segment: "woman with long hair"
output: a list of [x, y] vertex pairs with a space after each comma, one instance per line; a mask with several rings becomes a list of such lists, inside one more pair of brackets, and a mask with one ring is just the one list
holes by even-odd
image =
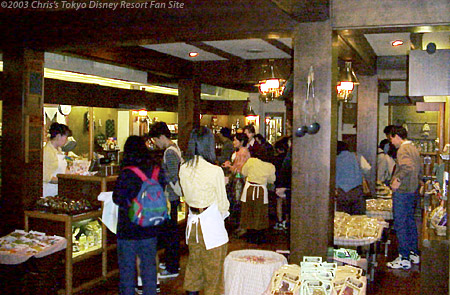
[[184, 282], [184, 289], [191, 295], [199, 294], [199, 290], [204, 290], [204, 295], [218, 295], [224, 293], [223, 275], [223, 266], [227, 251], [228, 236], [225, 226], [224, 220], [229, 214], [229, 203], [226, 193], [224, 172], [220, 167], [215, 165], [215, 145], [213, 133], [207, 127], [200, 127], [193, 130], [190, 136], [187, 153], [185, 155], [185, 163], [181, 165], [179, 175], [180, 183], [184, 193], [186, 203], [189, 207], [189, 212], [186, 231], [186, 242], [189, 248], [189, 253]]
[[[137, 266], [136, 268], [136, 258], [139, 257], [140, 261], [140, 272], [143, 283], [143, 295], [155, 295], [157, 287], [156, 281], [157, 277], [156, 265], [157, 239], [158, 228], [153, 226], [145, 227], [132, 223], [128, 215], [128, 211], [132, 200], [137, 196], [141, 188], [142, 182], [141, 178], [129, 169], [121, 169], [113, 194], [113, 200], [119, 207], [119, 212], [117, 228], [117, 249], [120, 279], [119, 286], [119, 295], [135, 295]], [[152, 157], [146, 145], [146, 141], [143, 137], [137, 136], [130, 136], [127, 140], [124, 146], [124, 150], [123, 159], [121, 163], [121, 168], [132, 166], [139, 168], [148, 178], [151, 178], [154, 170], [157, 166], [155, 159]]]

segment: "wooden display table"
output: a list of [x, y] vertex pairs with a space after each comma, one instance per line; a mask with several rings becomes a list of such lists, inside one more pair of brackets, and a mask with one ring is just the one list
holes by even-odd
[[[38, 211], [25, 211], [25, 230], [29, 231], [29, 219], [32, 218], [45, 220], [51, 222], [59, 222], [64, 223], [65, 235], [64, 235], [67, 240], [67, 244], [65, 258], [65, 294], [70, 295], [84, 289], [88, 288], [101, 281], [109, 277], [118, 273], [117, 269], [108, 272], [108, 251], [114, 249], [117, 245], [107, 245], [107, 228], [102, 223], [102, 237], [101, 248], [93, 249], [75, 257], [74, 258], [73, 251], [72, 230], [74, 223], [91, 219], [98, 219], [102, 214], [101, 209], [89, 212], [77, 215], [57, 214], [49, 213]], [[73, 268], [74, 264], [100, 254], [102, 263], [101, 272], [101, 276], [92, 279], [74, 288], [73, 285]]]

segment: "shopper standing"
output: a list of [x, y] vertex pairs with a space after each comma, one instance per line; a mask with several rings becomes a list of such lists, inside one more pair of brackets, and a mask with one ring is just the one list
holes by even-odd
[[162, 168], [164, 175], [166, 184], [164, 190], [166, 196], [170, 202], [170, 217], [161, 233], [160, 237], [165, 248], [165, 256], [161, 260], [166, 263], [160, 263], [161, 272], [157, 276], [162, 279], [179, 276], [179, 266], [180, 256], [179, 252], [180, 246], [180, 236], [178, 232], [178, 207], [180, 203], [180, 198], [182, 194], [178, 177], [179, 167], [182, 160], [180, 148], [171, 140], [171, 134], [165, 122], [155, 122], [150, 128], [148, 136], [152, 139], [153, 143], [159, 148], [164, 150]]
[[247, 177], [241, 198], [241, 214], [240, 227], [247, 230], [248, 242], [259, 244], [265, 242], [265, 231], [269, 226], [268, 203], [268, 194], [267, 183], [274, 183], [276, 179], [275, 172], [276, 168], [273, 164], [266, 162], [253, 156], [242, 166], [242, 174]]
[[418, 237], [417, 228], [414, 217], [415, 206], [422, 175], [422, 165], [419, 151], [407, 137], [407, 132], [405, 128], [400, 126], [394, 126], [390, 132], [390, 139], [393, 145], [398, 148], [397, 152], [396, 167], [391, 182], [391, 187], [393, 191], [393, 204], [394, 226], [398, 240], [398, 249], [399, 255], [394, 261], [386, 263], [389, 268], [400, 269], [411, 269], [411, 263], [416, 264], [420, 262], [418, 247]]
[[365, 214], [366, 208], [366, 204], [362, 185], [363, 179], [363, 173], [355, 153], [349, 151], [348, 145], [342, 141], [338, 141], [337, 146], [336, 169], [336, 211], [345, 212], [352, 215], [360, 215]]
[[[119, 290], [119, 295], [135, 295], [136, 275], [137, 271], [136, 262], [138, 256], [140, 260], [140, 271], [143, 283], [143, 295], [153, 295], [157, 293], [156, 274], [156, 261], [157, 241], [158, 227], [142, 227], [136, 224], [132, 223], [128, 215], [129, 206], [133, 198], [137, 197], [142, 185], [142, 180], [132, 170], [126, 169], [122, 169], [115, 186], [113, 194], [113, 200], [119, 207], [119, 211], [117, 229], [117, 247], [119, 270], [120, 277]], [[143, 137], [135, 136], [130, 136], [127, 140], [124, 146], [124, 152], [121, 167], [134, 166], [138, 167], [148, 178], [152, 177], [153, 169], [157, 166], [156, 162], [151, 156], [146, 146], [146, 141]]]
[[186, 239], [189, 249], [189, 253], [184, 283], [184, 288], [188, 294], [199, 294], [199, 290], [204, 290], [204, 295], [216, 295], [224, 293], [223, 270], [224, 261], [227, 251], [228, 236], [224, 220], [229, 214], [229, 202], [227, 198], [225, 187], [225, 177], [222, 168], [215, 165], [215, 151], [214, 136], [208, 128], [204, 127], [192, 130], [186, 155], [186, 162], [180, 166], [180, 182], [184, 192], [185, 200], [189, 207], [189, 212], [186, 231]]

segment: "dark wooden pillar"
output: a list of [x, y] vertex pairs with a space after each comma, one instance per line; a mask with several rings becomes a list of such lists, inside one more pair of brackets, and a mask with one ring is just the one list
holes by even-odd
[[195, 79], [181, 79], [178, 84], [179, 93], [178, 100], [178, 143], [181, 150], [185, 151], [189, 140], [190, 133], [194, 127], [199, 127], [200, 123], [200, 103], [201, 85], [199, 81]]
[[[334, 92], [334, 87], [336, 79], [333, 69], [337, 69], [337, 59], [333, 57], [332, 43], [333, 35], [330, 21], [300, 24], [295, 34], [294, 41], [294, 71], [293, 140], [292, 183], [291, 224], [291, 250], [290, 263], [299, 263], [304, 256], [320, 256], [326, 259], [333, 242], [333, 209], [332, 196], [334, 192], [335, 165], [334, 165], [336, 150], [337, 103]], [[304, 113], [302, 108], [306, 95], [308, 73], [310, 66], [314, 66], [315, 80], [315, 95], [320, 104], [320, 110], [317, 120], [321, 127], [317, 134], [300, 137], [295, 137], [295, 131], [301, 126]]]
[[25, 208], [31, 205], [42, 196], [42, 151], [43, 101], [44, 66], [44, 53], [33, 51], [18, 47], [3, 50], [4, 72], [5, 78], [2, 91], [3, 105], [2, 139], [1, 160], [2, 179], [1, 192], [1, 220], [6, 224], [2, 227], [3, 231], [7, 232], [15, 228], [23, 228], [23, 212]]
[[358, 154], [363, 155], [372, 167], [368, 180], [373, 191], [375, 187], [376, 171], [377, 142], [378, 130], [377, 131], [378, 121], [378, 80], [376, 75], [372, 76], [360, 76], [357, 77], [360, 81], [360, 85], [358, 87], [357, 122], [357, 150]]

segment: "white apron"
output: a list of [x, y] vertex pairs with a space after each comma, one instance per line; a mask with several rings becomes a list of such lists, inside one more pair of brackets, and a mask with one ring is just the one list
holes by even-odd
[[[48, 183], [44, 182], [43, 185], [43, 197], [53, 196], [58, 195], [58, 184]], [[56, 177], [57, 174], [64, 174], [66, 171], [67, 166], [67, 162], [65, 159], [65, 155], [63, 154], [57, 154], [58, 160], [58, 168], [52, 175], [52, 177]]]
[[[264, 204], [268, 204], [268, 194], [267, 185], [265, 184], [261, 184], [251, 183], [247, 181], [246, 181], [241, 197], [241, 201], [244, 202], [246, 202], [247, 195], [247, 191], [250, 186], [258, 187], [262, 187], [264, 192]], [[252, 200], [259, 198], [259, 191], [258, 189], [254, 189], [252, 195]]]
[[[225, 227], [224, 219], [218, 208], [216, 204], [213, 204], [200, 214], [193, 214], [190, 209], [189, 211], [186, 230], [186, 244], [188, 244], [188, 240], [193, 226], [198, 226], [199, 221], [201, 224], [202, 231], [206, 249], [206, 251], [223, 245], [229, 241], [228, 234]], [[196, 239], [198, 243], [198, 235]]]

